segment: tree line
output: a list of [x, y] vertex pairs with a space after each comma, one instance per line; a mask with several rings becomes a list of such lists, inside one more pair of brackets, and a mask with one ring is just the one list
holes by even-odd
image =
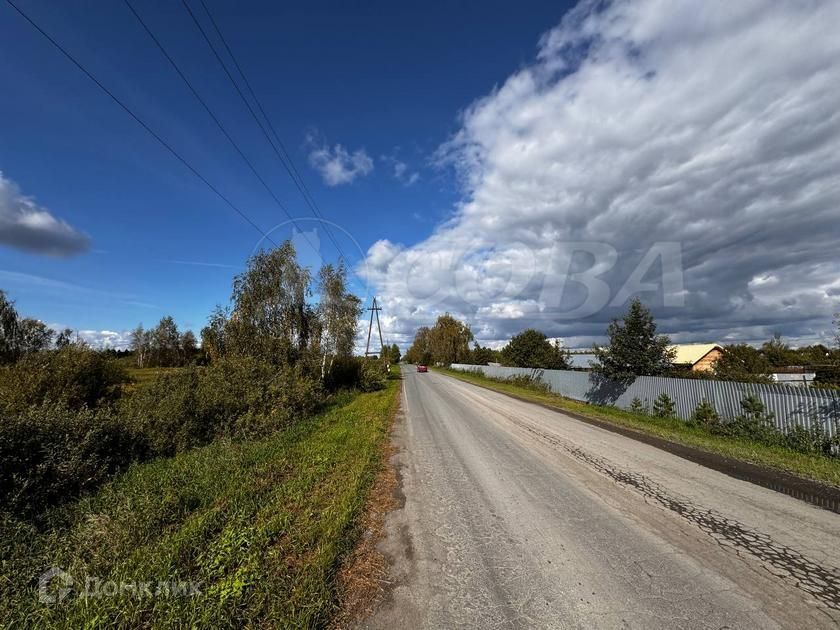
[[[592, 371], [602, 377], [623, 382], [631, 381], [638, 376], [663, 376], [713, 379], [746, 382], [770, 383], [773, 369], [791, 366], [810, 367], [817, 371], [817, 382], [840, 384], [840, 314], [835, 315], [835, 349], [819, 344], [792, 349], [778, 334], [758, 348], [745, 344], [724, 345], [722, 355], [713, 365], [711, 371], [690, 371], [674, 365], [674, 351], [670, 337], [657, 332], [657, 324], [649, 308], [637, 298], [632, 300], [624, 316], [611, 322], [606, 330], [607, 344], [594, 347], [595, 361]], [[434, 326], [419, 328], [405, 358], [410, 363], [437, 364], [449, 365], [455, 363], [479, 365], [496, 362], [504, 366], [549, 369], [570, 369], [570, 355], [557, 340], [552, 342], [541, 330], [529, 329], [515, 335], [500, 351], [483, 347], [475, 341], [469, 326], [446, 313], [439, 317]]]
[[8, 364], [13, 363], [23, 356], [52, 348], [61, 348], [73, 342], [73, 330], [67, 329], [57, 332], [50, 328], [43, 322], [34, 318], [22, 317], [18, 312], [13, 301], [9, 299], [4, 291], [0, 288], [0, 364]]
[[421, 327], [416, 333], [411, 347], [407, 350], [405, 358], [408, 363], [449, 365], [455, 363], [461, 363], [481, 365], [497, 361], [505, 366], [553, 369], [568, 369], [570, 364], [568, 351], [563, 348], [558, 340], [550, 341], [544, 333], [534, 329], [528, 329], [513, 337], [507, 345], [500, 350], [483, 347], [477, 343], [471, 348], [470, 343], [475, 341], [474, 336], [468, 325], [456, 319], [448, 313], [440, 316], [432, 327]]

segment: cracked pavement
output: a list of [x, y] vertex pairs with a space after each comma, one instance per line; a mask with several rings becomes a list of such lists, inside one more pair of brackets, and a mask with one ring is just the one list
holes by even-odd
[[370, 628], [572, 628], [710, 628], [837, 627], [840, 617], [840, 516], [789, 497], [724, 475], [632, 439], [581, 422], [559, 413], [435, 373], [421, 374], [404, 367], [402, 414], [392, 436], [399, 451], [393, 460], [401, 478], [404, 505], [389, 515], [381, 548], [391, 563], [387, 596], [360, 626]]

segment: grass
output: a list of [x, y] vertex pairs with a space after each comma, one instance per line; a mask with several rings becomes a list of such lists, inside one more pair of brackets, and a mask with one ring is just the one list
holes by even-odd
[[706, 451], [773, 468], [840, 487], [840, 459], [799, 453], [786, 448], [770, 446], [747, 440], [718, 436], [678, 419], [657, 418], [652, 416], [636, 414], [611, 406], [594, 405], [569, 399], [540, 389], [492, 379], [480, 374], [435, 368], [452, 377], [558, 409], [605, 421]]
[[167, 373], [171, 373], [180, 369], [176, 367], [155, 367], [143, 368], [131, 367], [125, 369], [132, 381], [128, 385], [129, 390], [138, 387], [142, 387], [151, 384], [161, 375]]
[[[380, 448], [398, 404], [398, 379], [391, 377], [385, 390], [364, 394], [344, 394], [326, 411], [264, 440], [240, 442], [222, 441], [169, 458], [135, 466], [90, 497], [52, 515], [53, 529], [41, 532], [7, 518], [0, 522], [0, 627], [256, 627], [309, 627], [326, 625], [336, 611], [335, 572], [358, 537], [358, 521], [372, 482], [381, 465]], [[201, 593], [190, 596], [144, 596], [70, 597], [57, 604], [38, 603], [37, 576], [50, 566], [60, 567], [74, 577], [77, 590], [84, 585], [85, 576], [115, 583], [161, 581], [196, 582]]]

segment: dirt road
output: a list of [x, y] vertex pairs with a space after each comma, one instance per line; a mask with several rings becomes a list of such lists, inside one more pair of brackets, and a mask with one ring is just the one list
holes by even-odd
[[383, 549], [391, 562], [391, 585], [386, 598], [362, 627], [379, 628], [525, 627], [674, 628], [837, 627], [840, 616], [840, 516], [767, 489], [740, 481], [649, 446], [551, 411], [435, 373], [421, 374], [404, 368], [403, 413], [394, 432], [405, 504], [389, 516]]

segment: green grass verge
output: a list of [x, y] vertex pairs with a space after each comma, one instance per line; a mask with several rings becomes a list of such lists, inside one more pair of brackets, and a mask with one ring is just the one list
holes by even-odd
[[481, 385], [495, 390], [558, 409], [605, 421], [706, 451], [781, 470], [840, 487], [840, 459], [803, 454], [781, 447], [774, 447], [750, 441], [714, 435], [678, 419], [665, 419], [635, 414], [615, 407], [589, 404], [524, 386], [494, 380], [479, 374], [436, 368], [440, 372], [461, 380]]
[[[381, 461], [381, 446], [398, 403], [398, 380], [392, 377], [383, 391], [363, 394], [344, 394], [326, 411], [264, 440], [243, 442], [223, 441], [173, 457], [135, 466], [92, 496], [52, 515], [53, 529], [39, 533], [18, 522], [0, 518], [0, 627], [312, 627], [327, 624], [336, 610], [335, 572], [359, 535], [357, 522]], [[48, 566], [60, 567], [74, 577], [77, 592], [87, 577], [118, 583], [172, 581], [198, 583], [200, 594], [189, 596], [131, 596], [79, 597], [76, 591], [61, 603], [45, 604], [38, 602], [37, 579]]]

